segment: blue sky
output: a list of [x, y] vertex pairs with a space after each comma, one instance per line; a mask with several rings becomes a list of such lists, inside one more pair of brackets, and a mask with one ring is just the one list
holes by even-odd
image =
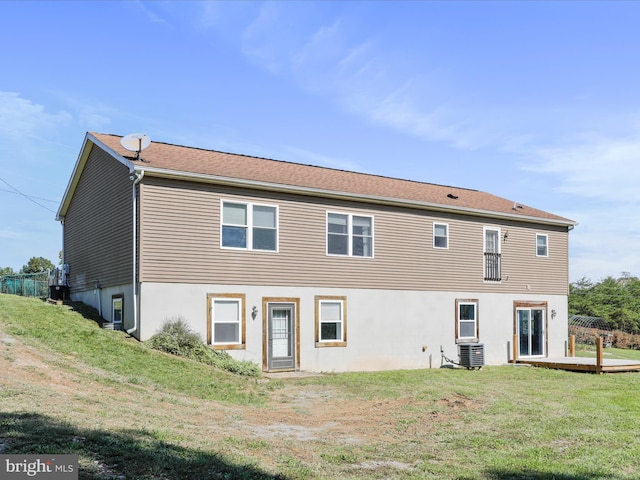
[[18, 269], [34, 255], [57, 261], [62, 229], [54, 217], [87, 131], [120, 134], [145, 131], [153, 140], [482, 190], [579, 221], [570, 235], [570, 280], [587, 277], [595, 281], [625, 272], [640, 276], [640, 27], [640, 2], [506, 2], [461, 1], [357, 2], [166, 2], [118, 1], [24, 2], [2, 1], [0, 7], [0, 265]]

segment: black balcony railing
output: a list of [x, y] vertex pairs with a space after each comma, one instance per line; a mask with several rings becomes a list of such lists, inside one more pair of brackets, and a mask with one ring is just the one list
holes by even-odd
[[497, 253], [484, 253], [484, 281], [501, 281], [501, 254]]

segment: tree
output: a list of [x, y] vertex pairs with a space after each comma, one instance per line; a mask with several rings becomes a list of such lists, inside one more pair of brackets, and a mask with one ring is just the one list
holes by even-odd
[[589, 295], [594, 286], [592, 282], [584, 276], [583, 278], [569, 285], [569, 299], [568, 303], [569, 307], [569, 313], [571, 314], [589, 316], [595, 316], [593, 306], [593, 296]]
[[45, 272], [49, 270], [53, 270], [55, 267], [53, 263], [49, 260], [42, 257], [32, 257], [27, 264], [23, 266], [20, 272], [25, 274], [34, 273], [40, 273]]
[[0, 268], [0, 276], [11, 275], [15, 275], [15, 271], [10, 267], [3, 267], [5, 268]]
[[603, 318], [610, 328], [635, 334], [640, 332], [640, 279], [625, 272], [617, 279], [610, 276], [593, 285], [590, 280], [583, 278], [569, 286], [569, 314], [590, 316]]

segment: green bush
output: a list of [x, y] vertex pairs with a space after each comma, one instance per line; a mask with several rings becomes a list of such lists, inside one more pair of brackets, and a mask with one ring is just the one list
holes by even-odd
[[240, 361], [233, 358], [226, 352], [211, 349], [205, 344], [197, 333], [193, 331], [182, 318], [172, 318], [165, 322], [159, 332], [145, 342], [151, 348], [175, 355], [185, 357], [239, 375], [257, 377], [261, 375], [260, 368], [254, 363], [247, 361]]

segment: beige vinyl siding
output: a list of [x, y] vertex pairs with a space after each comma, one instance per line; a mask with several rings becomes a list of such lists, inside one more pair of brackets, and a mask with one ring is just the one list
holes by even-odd
[[70, 265], [70, 282], [72, 292], [94, 288], [96, 279], [105, 287], [131, 283], [132, 260], [132, 215], [131, 182], [128, 177], [129, 173], [127, 168], [101, 149], [93, 147], [90, 153], [64, 219], [64, 248], [65, 262]]
[[[567, 294], [567, 230], [561, 227], [554, 228], [515, 222], [497, 223], [465, 215], [445, 215], [440, 213], [276, 193], [272, 195], [227, 187], [154, 179], [148, 176], [143, 179], [141, 209], [141, 280], [155, 282], [209, 283], [247, 285], [278, 285], [419, 290], [555, 294]], [[220, 247], [220, 199], [271, 204], [279, 207], [279, 252], [227, 250]], [[374, 258], [326, 256], [326, 211], [374, 216]], [[499, 284], [483, 282], [483, 226], [499, 226], [502, 234], [509, 229], [509, 238], [502, 246], [503, 281]], [[449, 249], [433, 249], [433, 221], [449, 223]], [[549, 234], [549, 258], [535, 257], [535, 233]]]

